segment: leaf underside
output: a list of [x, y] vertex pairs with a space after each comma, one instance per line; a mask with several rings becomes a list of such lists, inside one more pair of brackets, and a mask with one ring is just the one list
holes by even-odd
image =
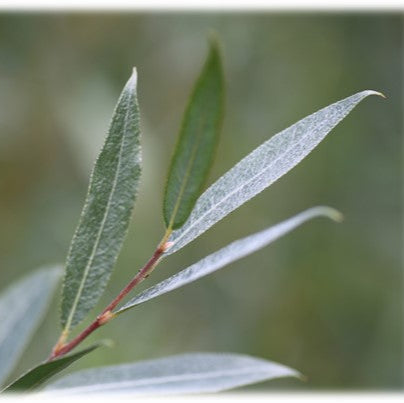
[[308, 116], [274, 136], [264, 143], [243, 159], [212, 185], [199, 197], [189, 217], [183, 226], [172, 233], [168, 240], [173, 245], [166, 251], [166, 255], [174, 253], [200, 235], [225, 216], [262, 191], [290, 170], [312, 151], [337, 124], [361, 101], [369, 95], [382, 95], [376, 92], [367, 90], [356, 94], [335, 103]]
[[0, 297], [0, 385], [4, 382], [19, 359], [26, 345], [41, 321], [48, 307], [51, 298], [60, 278], [61, 271], [61, 267], [53, 267], [38, 270], [16, 282], [3, 292]]
[[265, 230], [236, 241], [232, 243], [163, 281], [147, 289], [132, 299], [120, 309], [116, 313], [121, 313], [140, 304], [166, 293], [179, 288], [226, 266], [233, 262], [242, 258], [266, 246], [291, 231], [305, 222], [315, 217], [324, 216], [335, 220], [339, 220], [339, 213], [335, 210], [328, 207], [320, 207], [322, 206], [309, 209], [294, 216]]
[[223, 114], [224, 96], [224, 81], [221, 60], [217, 42], [212, 39], [208, 57], [190, 98], [189, 103], [185, 112], [178, 140], [171, 163], [167, 180], [163, 205], [163, 214], [166, 226], [171, 229], [180, 227], [187, 219], [199, 195], [206, 180], [219, 136]]
[[141, 154], [139, 120], [139, 111], [136, 94], [137, 77], [135, 70], [124, 88], [116, 106], [106, 141], [96, 162], [91, 177], [87, 196], [78, 227], [72, 240], [67, 260], [61, 307], [61, 323], [66, 331], [81, 321], [97, 302], [105, 288], [126, 235], [139, 183], [141, 171]]
[[40, 386], [52, 377], [66, 368], [79, 359], [100, 346], [100, 344], [97, 344], [77, 352], [49, 362], [45, 362], [33, 368], [19, 378], [11, 384], [5, 388], [3, 392], [20, 392], [29, 391], [37, 388]]
[[111, 393], [115, 394], [146, 395], [158, 395], [204, 393], [213, 393], [268, 380], [283, 377], [300, 377], [298, 372], [280, 364], [244, 355], [224, 353], [190, 353], [181, 355], [146, 361], [137, 363], [86, 370], [67, 376], [46, 387], [43, 395], [69, 395], [94, 393], [105, 395]]

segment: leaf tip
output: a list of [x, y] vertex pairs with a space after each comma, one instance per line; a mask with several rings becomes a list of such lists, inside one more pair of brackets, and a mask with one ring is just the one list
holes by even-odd
[[335, 209], [329, 208], [328, 217], [329, 217], [334, 221], [339, 223], [343, 221], [344, 219], [344, 215], [339, 211]]
[[319, 206], [313, 208], [313, 212], [314, 214], [324, 216], [329, 218], [336, 222], [341, 223], [344, 219], [344, 218], [343, 214], [339, 211], [333, 208], [326, 206]]
[[209, 56], [209, 58], [212, 62], [213, 60], [220, 65], [221, 65], [221, 49], [219, 37], [216, 31], [214, 30], [210, 30], [208, 34]]
[[308, 381], [308, 377], [307, 376], [300, 373], [298, 373], [297, 372], [296, 377], [303, 382], [307, 382]]
[[384, 93], [380, 92], [375, 92], [375, 95], [377, 95], [385, 99], [387, 99], [387, 97]]
[[367, 96], [372, 95], [376, 95], [381, 97], [385, 99], [387, 99], [387, 96], [383, 93], [378, 91], [372, 90], [367, 90], [365, 91], [364, 91], [366, 95]]
[[104, 339], [98, 342], [99, 347], [100, 346], [107, 347], [107, 348], [111, 348], [115, 347], [116, 343], [111, 339]]
[[209, 44], [211, 44], [213, 46], [217, 46], [219, 41], [217, 32], [215, 29], [211, 28], [210, 28], [208, 32], [208, 38]]
[[132, 69], [132, 73], [127, 83], [128, 87], [132, 89], [136, 87], [137, 81], [137, 70], [135, 66]]

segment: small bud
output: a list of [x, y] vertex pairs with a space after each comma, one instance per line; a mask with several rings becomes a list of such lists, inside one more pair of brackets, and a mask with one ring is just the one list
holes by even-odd
[[109, 311], [107, 311], [99, 317], [98, 321], [100, 325], [101, 326], [110, 321], [115, 315], [113, 312]]
[[175, 242], [165, 242], [160, 248], [161, 252], [163, 252], [163, 253], [167, 251], [174, 243]]

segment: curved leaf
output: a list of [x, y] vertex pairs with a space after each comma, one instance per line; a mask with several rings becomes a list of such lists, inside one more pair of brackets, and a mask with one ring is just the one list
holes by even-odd
[[328, 207], [314, 207], [267, 229], [234, 242], [163, 281], [147, 289], [132, 299], [120, 309], [116, 312], [121, 313], [142, 303], [183, 286], [209, 274], [266, 246], [282, 236], [286, 234], [310, 219], [321, 216], [325, 216], [335, 220], [339, 220], [341, 216], [339, 212]]
[[274, 136], [264, 143], [243, 159], [204, 192], [198, 200], [191, 214], [183, 226], [172, 233], [168, 240], [173, 245], [166, 251], [166, 255], [174, 253], [200, 235], [225, 216], [262, 191], [286, 173], [296, 165], [345, 117], [361, 101], [369, 95], [382, 95], [374, 91], [363, 91], [333, 104], [305, 118]]
[[214, 150], [218, 140], [222, 121], [224, 98], [224, 81], [219, 51], [217, 42], [212, 40], [208, 57], [191, 96], [184, 117], [178, 140], [172, 160], [166, 185], [163, 207], [163, 214], [167, 229], [179, 228], [187, 219], [201, 191], [204, 184], [213, 159]]
[[11, 384], [5, 388], [3, 392], [22, 392], [32, 390], [37, 388], [55, 375], [63, 370], [82, 357], [100, 346], [100, 344], [97, 344], [80, 351], [49, 362], [45, 362], [31, 369]]
[[39, 270], [23, 278], [9, 287], [0, 297], [0, 385], [3, 383], [17, 362], [21, 355], [25, 346], [40, 323], [48, 307], [50, 300], [60, 278], [61, 271], [61, 267], [52, 267]]
[[273, 362], [244, 355], [220, 353], [191, 353], [152, 360], [136, 363], [81, 371], [63, 378], [48, 386], [45, 390], [44, 394], [72, 395], [90, 393], [104, 394], [113, 393], [121, 393], [133, 395], [157, 395], [203, 393], [210, 393], [222, 391], [254, 383], [282, 377], [300, 377], [299, 373], [291, 368]]
[[72, 241], [66, 264], [66, 273], [62, 295], [61, 316], [61, 322], [66, 332], [73, 326], [80, 322], [90, 310], [94, 307], [105, 288], [126, 235], [138, 187], [141, 170], [141, 156], [139, 118], [139, 111], [136, 94], [137, 77], [135, 68], [133, 73], [123, 90], [114, 112], [107, 139], [93, 169], [87, 196], [79, 224]]

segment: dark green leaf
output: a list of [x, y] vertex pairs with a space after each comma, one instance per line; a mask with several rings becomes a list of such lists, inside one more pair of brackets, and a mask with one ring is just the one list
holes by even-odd
[[122, 245], [127, 231], [138, 187], [141, 170], [141, 156], [139, 118], [139, 112], [136, 93], [137, 80], [136, 69], [125, 86], [115, 109], [107, 138], [102, 150], [97, 160], [90, 180], [89, 189], [79, 224], [72, 241], [66, 264], [66, 272], [62, 296], [61, 322], [66, 332], [83, 319], [88, 312], [94, 307], [105, 288]]
[[51, 298], [60, 278], [61, 271], [61, 267], [55, 267], [51, 268], [47, 268], [36, 271], [18, 281], [5, 290], [0, 297], [0, 386], [7, 377], [19, 359], [27, 343], [40, 323], [48, 307]]
[[178, 140], [172, 160], [166, 186], [163, 208], [164, 218], [167, 228], [179, 228], [187, 219], [199, 195], [206, 180], [213, 158], [214, 151], [218, 140], [222, 121], [224, 98], [224, 81], [219, 50], [216, 41], [212, 40], [208, 57], [194, 89], [184, 116]]
[[23, 375], [11, 384], [5, 388], [3, 392], [20, 392], [32, 390], [37, 388], [49, 379], [66, 368], [79, 359], [100, 346], [100, 344], [97, 344], [73, 354], [67, 355], [61, 358], [48, 362], [44, 362], [30, 370]]

